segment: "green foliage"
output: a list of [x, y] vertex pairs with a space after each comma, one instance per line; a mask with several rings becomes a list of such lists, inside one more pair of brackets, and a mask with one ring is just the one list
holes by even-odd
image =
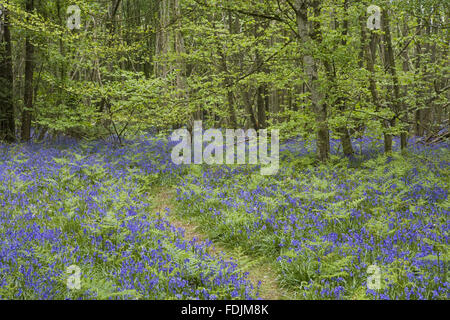
[[[405, 298], [404, 287], [415, 288], [421, 285], [409, 279], [412, 273], [431, 280], [434, 276], [441, 280], [426, 289], [425, 297], [431, 298], [434, 289], [447, 282], [448, 246], [445, 242], [442, 229], [446, 222], [445, 208], [449, 208], [447, 197], [431, 201], [432, 193], [428, 190], [447, 190], [448, 170], [443, 171], [429, 166], [437, 159], [442, 163], [448, 159], [448, 152], [439, 152], [422, 158], [422, 154], [379, 156], [364, 162], [356, 169], [344, 161], [312, 167], [307, 156], [296, 158], [286, 157], [280, 166], [285, 169], [281, 175], [265, 177], [245, 172], [229, 176], [218, 169], [204, 167], [204, 173], [194, 173], [185, 179], [185, 184], [177, 190], [182, 195], [178, 211], [193, 218], [210, 237], [232, 248], [237, 247], [256, 258], [264, 257], [273, 261], [279, 273], [279, 282], [300, 297], [311, 299], [334, 299], [336, 287], [346, 293], [340, 298], [351, 299], [371, 299], [364, 288], [367, 275], [364, 270], [368, 265], [377, 264], [385, 252], [384, 244], [407, 230], [413, 230], [419, 225], [435, 225], [434, 241], [429, 233], [416, 235], [420, 240], [404, 240], [396, 242], [395, 249], [402, 257], [396, 256], [393, 262], [382, 264], [381, 291], [393, 298]], [[370, 244], [359, 250], [357, 245], [338, 244], [355, 232], [362, 232], [361, 237]], [[424, 244], [430, 244], [433, 253], [416, 259]], [[208, 187], [201, 183], [206, 171], [211, 178], [216, 175], [221, 178], [208, 180]], [[417, 268], [418, 261], [429, 261], [429, 265]], [[328, 235], [335, 235], [334, 243], [323, 239]], [[286, 197], [294, 199], [296, 204], [286, 201]]]

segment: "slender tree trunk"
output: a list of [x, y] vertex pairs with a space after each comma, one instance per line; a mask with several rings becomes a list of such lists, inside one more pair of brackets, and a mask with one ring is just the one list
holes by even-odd
[[[392, 82], [392, 86], [390, 86], [390, 98], [393, 110], [397, 118], [401, 118], [402, 111], [400, 107], [399, 98], [400, 100], [399, 83], [395, 63], [395, 58], [392, 45], [389, 16], [387, 10], [383, 10], [382, 16], [383, 24], [384, 37], [385, 55], [385, 63], [387, 71], [390, 74]], [[406, 135], [401, 135], [401, 149], [403, 150], [407, 147], [406, 143], [407, 143]], [[395, 125], [395, 121], [393, 118], [390, 122], [390, 126]], [[385, 151], [390, 153], [392, 146]]]
[[[370, 38], [368, 44], [367, 41], [366, 28], [364, 19], [361, 15], [360, 21], [361, 25], [361, 41], [364, 47], [364, 55], [366, 62], [367, 69], [369, 72], [369, 90], [371, 94], [372, 102], [376, 109], [376, 111], [379, 111], [381, 107], [379, 97], [376, 81], [375, 68], [376, 55], [377, 47], [377, 35], [374, 33], [370, 33]], [[390, 152], [392, 149], [392, 136], [385, 133], [384, 136], [384, 146], [385, 152]], [[382, 124], [387, 127], [388, 127], [387, 121], [382, 121]]]
[[[260, 84], [257, 89], [257, 107], [258, 125], [258, 129], [262, 129], [266, 128], [266, 96], [267, 92], [266, 85], [264, 84]], [[261, 65], [262, 61], [261, 57], [260, 56], [258, 52], [256, 55], [256, 65]]]
[[261, 130], [262, 129], [266, 128], [266, 86], [264, 85], [260, 85], [257, 90], [257, 102], [258, 126]]
[[256, 130], [258, 130], [258, 122], [256, 118], [255, 114], [253, 110], [253, 103], [250, 98], [250, 95], [249, 88], [247, 88], [243, 90], [243, 100], [246, 107], [246, 109], [247, 113], [250, 118], [250, 120], [252, 127]]
[[220, 43], [218, 43], [218, 51], [220, 58], [220, 67], [221, 71], [225, 73], [224, 85], [226, 88], [227, 101], [228, 105], [229, 120], [230, 124], [233, 129], [237, 128], [237, 119], [236, 112], [234, 104], [234, 95], [232, 89], [232, 80], [228, 70], [228, 68], [225, 54], [220, 46]]
[[[401, 136], [402, 145], [405, 144], [406, 147], [407, 141], [407, 135], [409, 134], [410, 130], [408, 111], [410, 107], [405, 100], [402, 104], [402, 109], [404, 113], [401, 119], [403, 123], [408, 125], [408, 133], [402, 133]], [[410, 72], [410, 61], [408, 49], [405, 49], [402, 55], [403, 60], [402, 65], [403, 72], [406, 73]], [[402, 35], [406, 38], [408, 34], [407, 22], [405, 21], [403, 25]], [[404, 85], [403, 88], [403, 96], [406, 97], [408, 93], [409, 89], [409, 85]]]
[[[354, 152], [351, 141], [351, 137], [348, 128], [346, 124], [343, 124], [336, 129], [340, 137], [343, 149], [344, 156], [351, 156]], [[344, 113], [347, 108], [347, 98], [344, 94], [340, 94], [337, 102], [339, 111]], [[332, 69], [329, 63], [326, 63], [325, 65], [330, 82], [337, 88], [336, 77], [336, 72], [332, 70]], [[343, 22], [343, 38], [341, 44], [345, 47], [347, 44], [346, 37], [348, 33], [348, 21], [346, 17]], [[334, 30], [338, 27], [338, 23], [335, 19], [333, 26]], [[348, 0], [345, 0], [344, 5], [345, 9], [349, 8], [348, 7]]]
[[170, 23], [171, 4], [172, 0], [161, 0], [159, 7], [159, 30], [156, 37], [156, 56], [164, 61], [157, 61], [155, 64], [155, 72], [157, 77], [166, 78], [169, 71], [168, 64], [166, 60], [171, 46], [170, 36], [168, 28]]
[[[415, 116], [415, 134], [420, 137], [424, 136], [423, 117], [422, 107], [420, 101], [423, 95], [422, 85], [420, 84], [419, 77], [422, 66], [422, 47], [420, 41], [416, 39], [415, 52], [415, 69], [416, 77], [415, 86], [416, 108], [414, 116]], [[422, 28], [421, 23], [424, 23], [419, 19], [417, 29], [417, 33], [419, 39], [422, 32]]]
[[0, 24], [3, 32], [0, 32], [0, 141], [3, 141], [11, 143], [16, 141], [15, 130], [14, 108], [13, 99], [13, 79], [11, 38], [8, 20], [8, 13], [4, 7], [3, 10], [3, 17], [0, 17], [4, 23]]
[[[320, 91], [318, 80], [318, 61], [313, 57], [312, 53], [306, 53], [303, 58], [303, 62], [306, 74], [308, 78], [308, 85], [311, 96], [310, 97], [314, 113], [315, 111], [317, 127], [316, 132], [317, 140], [318, 156], [319, 160], [324, 161], [328, 159], [330, 151], [329, 130], [327, 120], [327, 107], [324, 101], [323, 95]], [[308, 21], [308, 8], [312, 7], [314, 11], [318, 11], [319, 2], [315, 1], [296, 0], [296, 16], [298, 31], [301, 40], [306, 46], [313, 45], [314, 40], [311, 35], [317, 35], [319, 31], [319, 24]]]
[[[177, 68], [179, 71], [177, 72], [176, 81], [180, 99], [188, 100], [186, 89], [186, 83], [187, 71], [186, 62], [183, 56], [186, 52], [185, 44], [183, 36], [181, 32], [181, 20], [179, 20], [177, 29], [175, 32], [175, 50], [177, 57]], [[174, 12], [177, 17], [181, 17], [181, 10], [179, 0], [174, 0]], [[198, 113], [203, 114], [200, 109]]]
[[227, 56], [218, 37], [218, 35], [216, 32], [217, 41], [217, 45], [216, 43], [217, 50], [219, 57], [219, 72], [224, 72], [224, 79], [223, 83], [226, 91], [227, 102], [228, 106], [228, 111], [229, 117], [228, 121], [231, 126], [231, 128], [236, 129], [237, 127], [237, 118], [234, 99], [233, 88], [233, 80], [229, 70], [228, 69]]
[[[22, 113], [22, 117], [21, 138], [22, 141], [27, 141], [30, 139], [31, 131], [31, 122], [33, 106], [33, 84], [34, 62], [33, 60], [34, 56], [34, 46], [31, 41], [31, 36], [27, 34], [25, 44], [25, 77], [24, 100], [24, 109]], [[30, 15], [33, 11], [34, 5], [34, 0], [27, 0], [26, 5], [26, 10]]]

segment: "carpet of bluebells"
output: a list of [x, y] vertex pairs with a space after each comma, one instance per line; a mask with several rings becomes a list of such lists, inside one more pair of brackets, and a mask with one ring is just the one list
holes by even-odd
[[[169, 158], [172, 146], [163, 139], [144, 137], [119, 147], [105, 143], [80, 143], [69, 140], [8, 146], [0, 144], [0, 299], [258, 299], [258, 290], [236, 264], [220, 255], [208, 255], [211, 242], [185, 241], [182, 231], [169, 223], [165, 212], [154, 212], [154, 186], [173, 186], [177, 191], [175, 214], [195, 220], [212, 241], [241, 250], [257, 259], [264, 257], [277, 271], [279, 284], [292, 293], [294, 299], [449, 299], [449, 207], [448, 192], [450, 155], [447, 142], [427, 148], [410, 140], [411, 147], [404, 153], [396, 152], [388, 156], [381, 154], [382, 142], [364, 137], [354, 141], [355, 156], [346, 159], [339, 151], [339, 141], [333, 141], [333, 155], [328, 164], [318, 164], [313, 157], [314, 146], [297, 139], [286, 141], [281, 148], [280, 172], [273, 176], [262, 176], [258, 166], [243, 165], [199, 166], [174, 166]], [[67, 268], [74, 265], [81, 269], [81, 289], [69, 290]], [[374, 265], [380, 269], [380, 289], [370, 289], [368, 267]]]
[[[183, 230], [178, 230], [169, 223], [163, 213], [153, 213], [151, 187], [155, 184], [162, 184], [179, 175], [180, 169], [171, 164], [169, 145], [153, 139], [143, 139], [120, 148], [101, 143], [81, 144], [66, 139], [55, 143], [0, 146], [0, 299], [228, 299], [237, 298], [246, 299], [257, 298], [257, 294], [252, 285], [238, 269], [236, 264], [217, 256], [213, 257], [207, 253], [211, 243], [194, 241], [188, 242], [183, 239]], [[78, 266], [81, 272], [80, 288], [68, 280], [73, 275], [69, 266]]]
[[[427, 148], [411, 140], [409, 150], [401, 154], [397, 151], [390, 156], [382, 155], [383, 142], [375, 139], [362, 138], [354, 141], [356, 155], [348, 160], [339, 154], [339, 141], [333, 141], [333, 157], [327, 165], [316, 165], [312, 156], [315, 147], [294, 139], [285, 143], [281, 149], [282, 162], [279, 173], [270, 177], [260, 175], [257, 167], [229, 166], [199, 168], [184, 177], [178, 191], [178, 200], [181, 212], [198, 220], [212, 240], [243, 248], [247, 253], [273, 261], [278, 271], [280, 284], [292, 290], [296, 299], [450, 299], [449, 264], [449, 202], [448, 198], [450, 154], [447, 142]], [[373, 287], [373, 271], [368, 272], [369, 265], [379, 271], [379, 288]]]

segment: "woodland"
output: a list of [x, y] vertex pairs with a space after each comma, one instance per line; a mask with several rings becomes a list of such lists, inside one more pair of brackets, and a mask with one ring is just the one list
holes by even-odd
[[[449, 300], [449, 220], [450, 22], [450, 2], [435, 0], [0, 0], [0, 299], [183, 299], [354, 300], [377, 299], [410, 300]], [[193, 133], [195, 121], [201, 121], [203, 128], [255, 130], [279, 133], [279, 169], [274, 175], [260, 175], [261, 163], [183, 164], [173, 162], [173, 132], [182, 128]]]

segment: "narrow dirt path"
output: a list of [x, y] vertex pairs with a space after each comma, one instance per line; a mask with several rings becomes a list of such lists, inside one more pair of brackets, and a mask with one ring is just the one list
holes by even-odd
[[[260, 292], [260, 298], [267, 300], [279, 300], [287, 297], [286, 293], [280, 289], [276, 280], [277, 276], [268, 263], [257, 261], [254, 263], [239, 263], [255, 260], [250, 257], [239, 252], [224, 248], [214, 243], [210, 253], [212, 255], [224, 254], [226, 259], [233, 258], [233, 262], [237, 263], [242, 270], [249, 273], [248, 277], [255, 287], [257, 286], [259, 281], [261, 281]], [[173, 199], [175, 196], [175, 191], [170, 189], [164, 189], [162, 188], [154, 191], [153, 198], [155, 203], [153, 209], [161, 214], [166, 214], [166, 208], [169, 208], [169, 216], [166, 218], [176, 227], [185, 230], [185, 240], [190, 241], [195, 240], [201, 242], [207, 240], [207, 236], [199, 231], [199, 226], [193, 222], [180, 218], [174, 211]]]

